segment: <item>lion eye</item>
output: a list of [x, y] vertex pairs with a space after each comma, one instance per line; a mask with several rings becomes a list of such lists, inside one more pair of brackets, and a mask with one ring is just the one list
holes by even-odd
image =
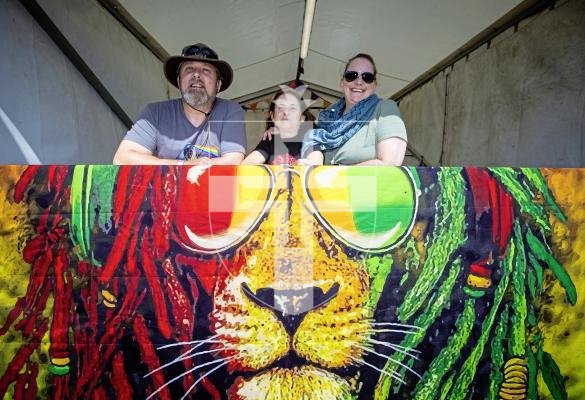
[[207, 253], [219, 252], [233, 246], [245, 238], [255, 227], [263, 214], [272, 190], [272, 181], [269, 169], [262, 166], [195, 166], [180, 168], [177, 200], [174, 219], [179, 238], [183, 245], [192, 250]]
[[413, 226], [418, 205], [418, 191], [410, 171], [406, 168], [344, 167], [321, 166], [314, 168], [307, 173], [305, 180], [305, 190], [317, 217], [332, 234], [347, 245], [362, 251], [381, 252], [396, 246], [408, 235]]

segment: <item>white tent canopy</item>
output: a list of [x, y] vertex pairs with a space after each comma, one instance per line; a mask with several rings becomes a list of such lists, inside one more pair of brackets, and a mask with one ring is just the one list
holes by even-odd
[[[446, 0], [442, 1], [416, 0], [373, 0], [360, 2], [347, 0], [317, 0], [308, 55], [304, 63], [303, 81], [335, 91], [339, 90], [339, 79], [345, 60], [359, 52], [369, 53], [375, 58], [379, 72], [378, 95], [388, 98], [518, 5], [519, 0]], [[223, 0], [209, 1], [175, 0], [168, 2], [153, 0], [120, 0], [120, 3], [169, 54], [178, 54], [185, 45], [200, 42], [206, 43], [231, 64], [235, 71], [235, 84], [223, 95], [232, 98], [239, 98], [295, 79], [297, 70], [305, 4], [303, 0], [251, 0], [245, 1]]]

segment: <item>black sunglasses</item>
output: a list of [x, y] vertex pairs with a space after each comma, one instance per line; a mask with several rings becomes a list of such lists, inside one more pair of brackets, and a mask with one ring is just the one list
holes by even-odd
[[218, 59], [218, 57], [216, 53], [211, 49], [206, 47], [202, 47], [194, 45], [190, 46], [188, 46], [184, 48], [183, 47], [182, 54], [184, 56], [191, 56], [198, 55], [204, 58], [214, 59]]
[[[357, 79], [360, 74], [356, 71], [346, 71], [344, 74], [344, 78], [347, 82], [351, 82]], [[361, 75], [363, 81], [368, 84], [372, 83], [376, 78], [375, 74], [370, 72], [362, 72]]]

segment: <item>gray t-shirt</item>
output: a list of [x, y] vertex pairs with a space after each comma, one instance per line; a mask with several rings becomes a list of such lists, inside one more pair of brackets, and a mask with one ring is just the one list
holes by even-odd
[[345, 144], [338, 148], [324, 153], [324, 164], [330, 164], [351, 165], [377, 158], [377, 144], [383, 140], [392, 137], [397, 137], [407, 142], [407, 134], [405, 124], [401, 118], [399, 109], [395, 102], [391, 100], [380, 100], [375, 109], [369, 122], [362, 126], [355, 135], [348, 140]]
[[246, 145], [246, 138], [243, 109], [235, 102], [223, 99], [216, 98], [215, 104], [209, 117], [198, 127], [194, 126], [185, 116], [181, 99], [168, 100], [149, 104], [143, 109], [137, 120], [124, 138], [139, 144], [150, 150], [157, 157], [165, 159], [185, 159], [187, 155], [192, 154], [191, 158], [204, 157], [218, 157], [225, 153], [234, 152], [245, 153]]

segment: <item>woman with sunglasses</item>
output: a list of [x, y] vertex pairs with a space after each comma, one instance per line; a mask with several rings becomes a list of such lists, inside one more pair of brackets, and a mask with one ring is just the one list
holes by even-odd
[[372, 165], [385, 165], [398, 166], [402, 164], [406, 150], [407, 142], [406, 130], [396, 103], [390, 100], [381, 100], [374, 94], [377, 86], [375, 62], [369, 54], [359, 53], [347, 62], [340, 85], [345, 97], [319, 114], [318, 128], [309, 132], [304, 140], [302, 153], [309, 164]]
[[282, 164], [295, 165], [300, 156], [303, 138], [306, 131], [315, 127], [314, 123], [315, 119], [300, 97], [306, 86], [293, 89], [282, 85], [282, 89], [277, 93], [270, 104], [268, 117], [266, 121], [266, 128], [271, 134], [264, 137], [250, 154], [244, 159], [243, 164], [267, 164], [278, 165]]

